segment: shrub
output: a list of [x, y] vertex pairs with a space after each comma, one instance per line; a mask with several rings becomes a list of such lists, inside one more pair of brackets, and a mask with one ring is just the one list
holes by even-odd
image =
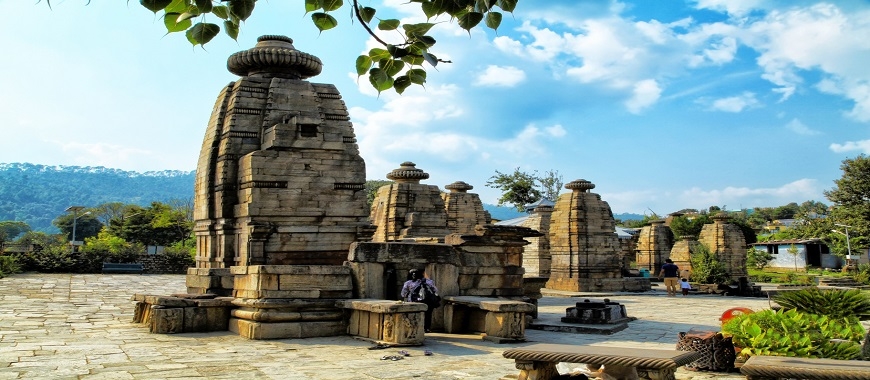
[[862, 358], [861, 343], [864, 336], [864, 328], [856, 317], [837, 318], [801, 312], [795, 309], [777, 311], [767, 310], [736, 316], [723, 325], [722, 332], [731, 336], [735, 347], [740, 347], [739, 356], [765, 355], [850, 360]]
[[195, 247], [185, 247], [176, 245], [174, 246], [166, 247], [162, 253], [158, 254], [155, 258], [161, 267], [169, 268], [174, 273], [186, 273], [186, 269], [195, 265], [195, 258], [194, 260], [195, 251]]
[[773, 259], [773, 256], [765, 250], [755, 249], [757, 248], [752, 248], [747, 251], [747, 258], [746, 263], [747, 267], [753, 268], [762, 269]]
[[854, 317], [860, 320], [870, 320], [870, 299], [862, 291], [855, 289], [844, 290], [834, 289], [821, 290], [816, 287], [792, 291], [782, 292], [772, 298], [785, 309], [795, 309], [801, 312], [827, 316], [833, 318], [841, 318]]
[[718, 259], [717, 255], [713, 252], [704, 244], [698, 244], [692, 251], [690, 260], [692, 265], [693, 270], [691, 276], [693, 281], [706, 284], [721, 284], [730, 282], [730, 275], [726, 271], [724, 266]]
[[8, 255], [0, 256], [0, 278], [13, 274], [21, 272], [21, 268], [17, 261], [15, 256]]
[[69, 272], [76, 266], [76, 262], [68, 246], [59, 244], [46, 246], [39, 250], [23, 254], [17, 258], [23, 270], [35, 271], [45, 273], [58, 273]]

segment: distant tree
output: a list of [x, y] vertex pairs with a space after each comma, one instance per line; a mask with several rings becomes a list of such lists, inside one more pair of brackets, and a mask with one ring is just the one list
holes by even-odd
[[110, 221], [115, 218], [123, 214], [127, 206], [122, 202], [111, 202], [107, 203], [104, 203], [95, 207], [91, 209], [92, 214], [104, 225], [109, 225]]
[[791, 244], [789, 248], [785, 251], [789, 254], [794, 257], [794, 268], [796, 272], [798, 270], [797, 266], [797, 262], [798, 256], [799, 251], [795, 244]]
[[786, 205], [778, 207], [774, 209], [772, 215], [771, 215], [773, 219], [794, 219], [798, 215], [800, 210], [800, 206], [796, 203], [793, 202]]
[[27, 223], [19, 221], [0, 221], [0, 246], [2, 246], [5, 242], [13, 240], [23, 233], [27, 232], [31, 230], [30, 226]]
[[843, 172], [842, 177], [835, 181], [834, 189], [824, 192], [826, 196], [834, 205], [829, 216], [834, 219], [837, 223], [849, 226], [850, 242], [852, 247], [866, 248], [868, 244], [868, 234], [870, 234], [870, 158], [863, 154], [851, 159], [847, 159], [843, 161], [840, 167]]
[[[86, 238], [96, 236], [102, 228], [104, 226], [90, 210], [87, 210], [85, 214], [78, 214], [76, 215], [68, 213], [61, 214], [52, 221], [52, 224], [60, 230], [62, 234], [66, 236], [67, 240], [71, 240], [82, 241]], [[72, 236], [74, 227], [75, 227], [75, 237]]]
[[367, 203], [370, 208], [377, 194], [378, 189], [386, 185], [394, 183], [393, 181], [385, 180], [367, 180], [365, 183], [365, 189], [367, 196]]
[[543, 198], [555, 202], [558, 198], [559, 194], [563, 187], [564, 183], [562, 175], [556, 170], [548, 170], [541, 176], [537, 177], [537, 180], [540, 185], [541, 191]]
[[809, 219], [816, 217], [827, 215], [828, 206], [823, 203], [815, 201], [809, 200], [802, 203], [799, 208], [798, 215], [801, 217]]
[[747, 255], [746, 266], [758, 269], [763, 269], [773, 258], [773, 256], [765, 250], [758, 249], [753, 247], [747, 251]]
[[148, 208], [130, 207], [122, 217], [114, 219], [108, 228], [111, 234], [121, 238], [128, 242], [159, 246], [169, 246], [177, 242], [181, 242], [188, 238], [192, 230], [193, 223], [189, 216], [189, 212], [184, 208], [174, 208], [167, 204], [159, 202], [153, 202]]
[[697, 214], [690, 217], [686, 215], [677, 216], [671, 219], [670, 226], [676, 238], [680, 238], [683, 236], [699, 236], [699, 235], [705, 224], [712, 223], [712, 220], [708, 214]]
[[486, 184], [487, 187], [494, 188], [501, 190], [502, 195], [498, 200], [498, 205], [511, 204], [520, 212], [525, 211], [524, 206], [541, 199], [541, 193], [536, 187], [537, 177], [533, 174], [522, 172], [519, 168], [515, 168], [515, 171], [511, 174], [502, 173], [496, 170], [496, 175], [490, 177]]

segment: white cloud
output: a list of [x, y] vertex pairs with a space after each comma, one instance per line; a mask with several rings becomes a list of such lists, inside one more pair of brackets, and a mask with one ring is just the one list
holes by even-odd
[[625, 103], [625, 105], [629, 111], [636, 114], [649, 107], [655, 103], [660, 98], [662, 90], [656, 81], [651, 79], [647, 79], [636, 83], [633, 88], [632, 95]]
[[755, 98], [755, 94], [751, 92], [745, 92], [739, 95], [714, 100], [711, 105], [711, 109], [725, 112], [738, 113], [748, 108], [760, 107], [760, 102]]
[[753, 207], [761, 205], [780, 205], [793, 202], [797, 199], [819, 199], [823, 191], [818, 186], [815, 179], [800, 179], [775, 188], [724, 187], [724, 189], [706, 190], [696, 187], [683, 191], [680, 197], [685, 205], [696, 205], [696, 207], [707, 207], [711, 205], [727, 205], [731, 208], [746, 207]]
[[525, 72], [513, 66], [508, 66], [504, 67], [493, 65], [489, 65], [484, 71], [478, 75], [473, 85], [481, 86], [504, 87], [512, 87], [525, 80], [526, 78]]
[[758, 8], [763, 2], [762, 0], [698, 0], [696, 7], [700, 9], [707, 9], [725, 12], [731, 15], [738, 16], [744, 16], [753, 10]]
[[550, 127], [546, 127], [545, 130], [550, 136], [555, 137], [564, 137], [567, 133], [567, 132], [563, 127], [562, 125], [558, 124]]
[[795, 118], [790, 121], [790, 122], [786, 124], [786, 128], [796, 133], [801, 135], [805, 135], [809, 136], [822, 134], [821, 132], [816, 130], [811, 129], [799, 120]]
[[861, 140], [857, 141], [849, 141], [842, 144], [832, 143], [829, 147], [833, 152], [840, 153], [844, 153], [857, 151], [866, 154], [870, 154], [870, 140]]

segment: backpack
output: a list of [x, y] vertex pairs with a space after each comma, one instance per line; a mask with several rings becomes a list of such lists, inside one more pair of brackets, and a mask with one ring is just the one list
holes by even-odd
[[441, 301], [441, 297], [423, 280], [418, 283], [412, 290], [410, 294], [410, 298], [412, 302], [418, 302], [426, 304], [431, 307], [435, 307], [439, 306]]

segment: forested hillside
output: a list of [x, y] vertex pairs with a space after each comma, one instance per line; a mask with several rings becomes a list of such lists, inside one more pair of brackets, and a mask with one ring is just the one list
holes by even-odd
[[146, 206], [155, 201], [164, 202], [175, 199], [188, 200], [193, 198], [194, 176], [195, 172], [167, 171], [141, 173], [101, 167], [49, 166], [22, 163], [0, 164], [0, 221], [10, 220], [26, 222], [34, 230], [49, 232], [57, 232], [50, 222], [63, 213], [70, 205], [92, 207], [109, 202], [131, 203]]

